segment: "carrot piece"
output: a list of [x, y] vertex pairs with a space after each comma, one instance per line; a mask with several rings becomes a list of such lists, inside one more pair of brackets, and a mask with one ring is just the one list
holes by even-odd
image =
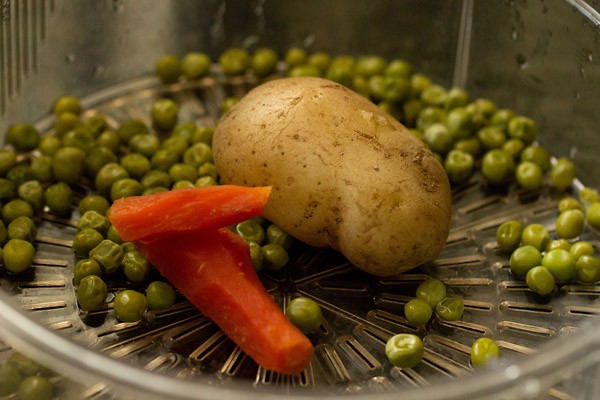
[[186, 188], [142, 196], [132, 196], [116, 200], [111, 207], [110, 221], [115, 227], [124, 241], [150, 241], [156, 238], [172, 234], [203, 229], [213, 229], [229, 226], [261, 214], [271, 192], [271, 187], [247, 187], [232, 185], [219, 185], [199, 188]]
[[281, 373], [295, 375], [303, 371], [310, 361], [313, 351], [313, 346], [306, 336], [290, 322], [262, 284], [251, 263], [248, 245], [243, 239], [226, 228], [216, 230], [198, 231], [167, 237], [162, 237], [152, 242], [140, 243], [139, 248], [152, 264], [193, 304], [208, 318], [214, 321], [233, 341], [262, 367]]

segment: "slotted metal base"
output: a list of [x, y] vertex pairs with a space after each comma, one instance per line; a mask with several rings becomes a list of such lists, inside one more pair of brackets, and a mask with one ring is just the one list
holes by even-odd
[[[599, 313], [600, 286], [596, 285], [565, 285], [549, 299], [543, 299], [531, 292], [523, 281], [513, 279], [508, 268], [508, 255], [498, 250], [495, 240], [496, 228], [508, 218], [519, 218], [525, 223], [542, 223], [550, 227], [558, 214], [557, 203], [562, 194], [546, 189], [534, 193], [512, 189], [504, 193], [493, 192], [476, 176], [469, 183], [454, 189], [452, 229], [446, 247], [436, 259], [406, 274], [393, 278], [376, 278], [356, 269], [339, 254], [329, 250], [310, 248], [300, 243], [294, 245], [289, 266], [279, 273], [262, 272], [264, 284], [283, 308], [297, 293], [312, 298], [323, 307], [324, 321], [320, 332], [310, 336], [316, 351], [309, 368], [298, 377], [282, 376], [260, 368], [236, 346], [211, 322], [184, 300], [167, 311], [150, 311], [140, 323], [119, 323], [111, 309], [113, 295], [130, 284], [106, 277], [110, 293], [107, 309], [82, 314], [77, 307], [72, 275], [75, 259], [71, 247], [78, 215], [75, 204], [72, 219], [63, 219], [44, 213], [40, 224], [34, 268], [22, 276], [0, 275], [0, 285], [19, 300], [23, 309], [36, 315], [42, 322], [101, 352], [145, 369], [192, 380], [199, 376], [214, 375], [219, 386], [241, 378], [259, 386], [280, 387], [286, 391], [326, 390], [335, 393], [355, 393], [386, 392], [435, 384], [448, 379], [457, 379], [475, 373], [469, 364], [470, 346], [477, 337], [486, 336], [494, 338], [502, 348], [505, 359], [517, 358], [536, 352], [540, 345], [555, 337], [573, 332], [586, 320]], [[180, 121], [194, 121], [201, 125], [215, 126], [223, 99], [230, 95], [241, 96], [255, 83], [241, 78], [221, 83], [211, 78], [195, 83], [161, 86], [151, 77], [110, 88], [84, 99], [85, 115], [104, 114], [113, 128], [126, 119], [137, 118], [150, 124], [149, 111], [153, 101], [162, 96], [173, 97], [180, 105]], [[403, 316], [404, 304], [413, 297], [417, 286], [429, 276], [438, 277], [447, 285], [449, 295], [464, 298], [465, 312], [461, 322], [446, 322], [435, 319], [426, 327], [414, 327]], [[390, 336], [402, 332], [416, 333], [425, 339], [425, 360], [415, 369], [392, 368], [385, 355], [385, 343]], [[94, 398], [105, 388], [100, 384], [83, 392], [83, 397]], [[571, 398], [567, 392], [555, 387], [547, 395], [556, 398]], [[581, 237], [599, 247], [596, 235], [587, 229]], [[51, 116], [37, 124], [43, 129], [50, 129], [53, 120]], [[81, 186], [79, 195], [83, 196], [88, 188]]]

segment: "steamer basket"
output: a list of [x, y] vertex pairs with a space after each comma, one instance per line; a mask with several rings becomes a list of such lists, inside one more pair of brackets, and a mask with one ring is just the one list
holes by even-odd
[[[11, 276], [0, 268], [0, 336], [0, 363], [17, 349], [60, 374], [54, 378], [57, 398], [224, 399], [327, 399], [338, 397], [380, 400], [412, 395], [421, 399], [512, 398], [600, 399], [600, 323], [595, 317], [600, 311], [598, 285], [565, 285], [549, 300], [543, 301], [510, 275], [507, 257], [496, 248], [495, 229], [508, 217], [551, 225], [556, 217], [559, 194], [549, 189], [529, 192], [514, 188], [502, 194], [487, 192], [478, 177], [454, 189], [452, 229], [446, 247], [436, 259], [402, 276], [382, 279], [360, 272], [336, 252], [295, 245], [289, 266], [281, 273], [263, 273], [263, 282], [283, 308], [297, 293], [316, 299], [324, 310], [324, 323], [320, 332], [311, 337], [317, 348], [310, 367], [299, 377], [281, 376], [259, 368], [191, 305], [183, 300], [167, 311], [149, 312], [141, 323], [119, 323], [112, 313], [110, 299], [128, 283], [109, 280], [109, 307], [86, 315], [78, 310], [72, 278], [74, 256], [71, 247], [78, 215], [75, 209], [70, 220], [43, 213], [39, 227], [35, 265], [26, 275]], [[165, 53], [181, 56], [192, 50], [206, 51], [214, 61], [225, 48], [268, 46], [282, 53], [292, 45], [333, 54], [373, 54], [403, 58], [442, 86], [464, 86], [474, 98], [483, 97], [535, 119], [540, 130], [539, 139], [555, 155], [573, 158], [580, 179], [572, 189], [575, 193], [584, 186], [600, 187], [596, 164], [600, 142], [597, 100], [600, 96], [600, 14], [581, 0], [449, 0], [305, 1], [243, 0], [169, 1], [127, 0], [102, 1], [18, 0], [0, 5], [0, 133], [14, 122], [35, 122], [42, 133], [50, 131], [54, 121], [48, 109], [53, 100], [64, 93], [81, 97], [86, 115], [104, 114], [113, 126], [129, 118], [146, 119], [153, 100], [167, 95], [180, 103], [180, 119], [215, 126], [224, 97], [241, 96], [258, 82], [248, 78], [224, 78], [215, 64], [212, 76], [197, 82], [162, 86], [153, 75], [154, 62]], [[451, 294], [464, 298], [466, 310], [461, 322], [433, 321], [426, 329], [414, 327], [403, 318], [403, 306], [427, 275], [442, 278]], [[424, 362], [415, 369], [392, 368], [384, 354], [385, 340], [399, 331], [423, 336], [426, 350]], [[477, 372], [469, 364], [469, 345], [481, 335], [494, 338], [503, 349], [503, 363]], [[598, 247], [598, 233], [588, 228], [581, 237]]]

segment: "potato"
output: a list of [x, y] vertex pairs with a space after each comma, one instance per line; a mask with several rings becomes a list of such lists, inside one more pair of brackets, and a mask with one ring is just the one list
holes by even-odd
[[380, 276], [391, 276], [411, 269], [433, 258], [443, 247], [448, 236], [451, 212], [451, 195], [449, 181], [443, 168], [428, 148], [401, 124], [365, 98], [338, 84], [321, 78], [300, 77], [272, 80], [253, 89], [225, 114], [216, 127], [213, 143], [214, 158], [223, 183], [253, 186], [272, 185], [273, 191], [263, 214], [296, 238], [310, 245], [337, 249], [351, 262], [365, 271]]

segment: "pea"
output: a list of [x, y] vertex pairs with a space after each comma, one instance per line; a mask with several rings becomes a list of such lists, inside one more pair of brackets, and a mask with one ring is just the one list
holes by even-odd
[[121, 143], [121, 138], [117, 132], [113, 130], [107, 129], [98, 136], [95, 141], [95, 145], [106, 148], [114, 153], [118, 153]]
[[224, 99], [221, 110], [223, 114], [227, 112], [238, 102], [239, 102], [239, 98], [234, 96], [229, 96]]
[[495, 103], [488, 99], [483, 98], [479, 98], [470, 103], [466, 107], [470, 114], [475, 126], [480, 127], [489, 123], [490, 118], [494, 115], [497, 110]]
[[127, 322], [137, 322], [141, 319], [147, 306], [147, 299], [145, 295], [133, 290], [125, 290], [118, 293], [114, 301], [114, 311], [116, 316], [120, 321]]
[[386, 67], [383, 75], [399, 77], [407, 79], [411, 77], [412, 72], [412, 68], [410, 64], [406, 61], [401, 59], [395, 59], [390, 61]]
[[569, 251], [571, 246], [571, 244], [568, 240], [561, 238], [559, 239], [551, 240], [548, 244], [546, 248], [546, 252], [550, 251], [551, 250], [559, 248], [562, 249]]
[[100, 214], [105, 215], [110, 205], [106, 198], [97, 194], [90, 194], [83, 197], [80, 201], [78, 205], [78, 210], [81, 216], [88, 211], [95, 211]]
[[19, 199], [14, 199], [3, 205], [1, 209], [1, 213], [3, 221], [8, 224], [20, 216], [24, 216], [32, 219], [34, 215], [34, 211], [31, 205], [27, 202], [23, 200]]
[[15, 366], [8, 363], [0, 364], [0, 396], [8, 396], [17, 391], [20, 384], [22, 380], [22, 377], [19, 371]]
[[438, 279], [433, 278], [427, 280], [419, 285], [416, 290], [416, 298], [426, 301], [430, 305], [432, 309], [436, 307], [439, 302], [446, 298], [447, 291], [445, 286], [443, 282]]
[[460, 107], [463, 107], [467, 105], [469, 101], [469, 95], [466, 90], [458, 87], [452, 87], [447, 93], [443, 105], [445, 109], [450, 110]]
[[203, 143], [212, 146], [212, 144], [214, 133], [214, 128], [210, 127], [202, 126], [197, 128], [192, 137], [192, 143]]
[[14, 351], [6, 361], [6, 364], [12, 365], [14, 367], [20, 372], [22, 376], [37, 375], [43, 375], [48, 373], [47, 369], [38, 363], [34, 361], [30, 358], [19, 352]]
[[540, 224], [528, 224], [523, 230], [521, 238], [522, 245], [530, 245], [537, 248], [540, 251], [545, 249], [550, 241], [550, 236], [548, 230], [544, 225]]
[[526, 144], [532, 143], [535, 139], [537, 134], [537, 128], [534, 121], [530, 118], [523, 116], [515, 116], [508, 121], [507, 130], [510, 137], [521, 139]]
[[295, 297], [288, 305], [285, 310], [285, 314], [290, 321], [304, 333], [317, 333], [322, 323], [322, 310], [318, 303], [311, 299], [304, 297]]
[[526, 282], [529, 289], [538, 294], [542, 296], [546, 296], [553, 292], [555, 285], [555, 280], [554, 276], [549, 269], [543, 266], [536, 266], [529, 270], [526, 275]]
[[86, 258], [80, 260], [75, 264], [73, 274], [73, 282], [75, 285], [79, 285], [82, 279], [91, 275], [102, 276], [102, 270], [99, 264], [95, 260]]
[[142, 195], [147, 195], [161, 192], [165, 192], [169, 191], [169, 188], [158, 186], [160, 187], [153, 187], [144, 189]]
[[481, 167], [483, 176], [491, 183], [496, 184], [503, 184], [507, 182], [515, 171], [515, 163], [513, 158], [507, 151], [500, 149], [492, 149], [485, 153], [482, 159], [482, 167]]
[[0, 200], [10, 200], [14, 198], [16, 193], [15, 186], [13, 182], [9, 180], [4, 178], [0, 178]]
[[178, 155], [178, 156], [182, 156], [185, 151], [189, 146], [190, 141], [191, 143], [191, 137], [188, 142], [188, 140], [182, 136], [172, 135], [167, 138], [162, 142], [161, 147], [163, 149], [171, 152]]
[[473, 172], [475, 160], [471, 154], [463, 151], [454, 149], [449, 151], [444, 162], [444, 166], [449, 178], [452, 183], [461, 183], [467, 181]]
[[159, 149], [152, 155], [151, 160], [151, 165], [153, 169], [164, 171], [168, 171], [171, 166], [179, 162], [181, 155], [171, 149]]
[[137, 196], [141, 195], [144, 189], [143, 185], [139, 182], [134, 179], [128, 178], [124, 178], [116, 181], [112, 184], [110, 192], [110, 197], [113, 202], [121, 198], [132, 196]]
[[120, 163], [132, 178], [139, 179], [145, 174], [151, 170], [151, 164], [149, 159], [145, 155], [138, 153], [129, 153], [121, 158]]
[[283, 247], [286, 251], [290, 249], [292, 245], [293, 239], [289, 234], [282, 229], [282, 228], [275, 224], [271, 224], [267, 226], [266, 234], [267, 242], [270, 243], [277, 244]]
[[53, 156], [56, 151], [62, 146], [60, 138], [55, 134], [47, 134], [49, 135], [42, 136], [39, 143], [39, 149], [42, 154], [49, 156]]
[[500, 348], [495, 341], [489, 338], [483, 337], [476, 340], [473, 344], [471, 348], [470, 355], [471, 364], [475, 367], [481, 367], [486, 365], [490, 362], [494, 360], [499, 358], [501, 354]]
[[4, 245], [3, 252], [3, 261], [5, 269], [10, 272], [15, 274], [20, 273], [30, 268], [33, 263], [35, 255], [35, 249], [31, 242], [20, 239], [11, 239]]
[[155, 67], [155, 73], [159, 78], [161, 82], [165, 84], [169, 84], [177, 82], [182, 73], [182, 66], [179, 60], [175, 56], [169, 55], [165, 55], [158, 60]]
[[117, 163], [110, 163], [103, 166], [97, 174], [94, 179], [95, 185], [96, 190], [101, 194], [106, 195], [110, 195], [110, 191], [113, 183], [121, 179], [130, 178], [129, 174], [125, 168], [121, 165]]
[[96, 114], [86, 118], [83, 122], [83, 127], [84, 127], [93, 133], [94, 137], [96, 138], [104, 131], [109, 128], [108, 123], [104, 115], [100, 114]]
[[252, 264], [256, 272], [260, 272], [264, 266], [263, 262], [264, 260], [264, 255], [260, 244], [253, 242], [248, 242], [249, 247], [250, 251], [250, 255]]
[[600, 202], [595, 202], [588, 206], [588, 207], [586, 211], [586, 221], [595, 229], [600, 229]]
[[464, 311], [464, 304], [462, 299], [458, 298], [448, 298], [448, 297], [440, 301], [436, 306], [436, 315], [441, 319], [447, 321], [456, 321], [461, 319]]
[[216, 179], [218, 176], [218, 171], [214, 163], [210, 162], [207, 162], [203, 164], [198, 168], [198, 175], [201, 177], [206, 176], [210, 176]]
[[72, 209], [73, 195], [71, 188], [65, 182], [59, 182], [48, 187], [44, 193], [45, 202], [49, 209], [50, 213], [62, 216], [70, 214]]
[[594, 248], [592, 244], [586, 241], [579, 241], [572, 244], [569, 250], [574, 256], [577, 261], [581, 256], [586, 255], [590, 255], [590, 256], [594, 254]]
[[430, 148], [433, 151], [440, 154], [445, 154], [449, 152], [452, 148], [453, 144], [453, 139], [448, 129], [444, 124], [440, 123], [433, 123], [425, 128], [424, 133], [423, 140]]
[[134, 251], [138, 250], [138, 249], [135, 243], [131, 242], [123, 242], [121, 245], [121, 247], [125, 253], [127, 252]]
[[528, 190], [532, 190], [540, 188], [544, 182], [544, 175], [542, 169], [535, 162], [526, 161], [522, 162], [517, 166], [515, 176], [518, 184], [521, 187]]
[[151, 134], [137, 134], [130, 139], [128, 143], [130, 151], [135, 152], [142, 154], [147, 157], [152, 157], [153, 154], [160, 149], [160, 142], [159, 138], [155, 135]]
[[265, 77], [275, 72], [277, 67], [278, 57], [277, 53], [271, 49], [267, 48], [260, 48], [254, 52], [250, 61], [250, 66], [255, 75], [259, 77]]
[[204, 143], [200, 142], [194, 144], [189, 148], [185, 152], [183, 158], [184, 162], [191, 165], [195, 166], [197, 168], [207, 162], [213, 162], [213, 155], [212, 148], [208, 145]]
[[172, 180], [167, 172], [160, 170], [151, 170], [141, 178], [141, 183], [144, 189], [156, 187], [164, 187], [166, 188], [172, 186]]
[[472, 134], [473, 128], [469, 114], [464, 107], [460, 107], [452, 109], [448, 112], [446, 125], [452, 136], [456, 140], [469, 138]]
[[198, 177], [197, 167], [194, 167], [193, 165], [182, 163], [176, 163], [169, 168], [169, 175], [173, 181], [187, 180], [188, 181], [195, 181]]
[[75, 254], [80, 257], [88, 257], [91, 250], [100, 244], [104, 239], [103, 235], [95, 229], [91, 228], [84, 228], [75, 234], [73, 239], [73, 243], [72, 247]]
[[86, 154], [82, 149], [75, 147], [62, 147], [56, 151], [53, 157], [52, 168], [52, 173], [56, 180], [70, 184], [78, 183], [84, 174]]
[[301, 48], [296, 47], [292, 47], [286, 52], [284, 56], [284, 60], [288, 66], [290, 68], [297, 65], [301, 65], [306, 63], [308, 58], [307, 51]]
[[571, 239], [578, 237], [583, 231], [585, 219], [583, 213], [579, 210], [566, 210], [561, 213], [558, 217], [556, 221], [556, 232], [560, 238]]
[[89, 252], [89, 258], [94, 259], [101, 267], [104, 273], [111, 273], [116, 271], [121, 264], [124, 254], [123, 248], [118, 244], [106, 239], [104, 239], [95, 247]]
[[222, 53], [219, 58], [219, 63], [221, 67], [224, 74], [228, 76], [240, 75], [244, 73], [250, 64], [250, 58], [249, 54], [246, 50], [239, 48], [229, 48]]
[[600, 281], [600, 258], [589, 255], [585, 254], [587, 255], [583, 255], [577, 259], [576, 264], [575, 276], [578, 281], [584, 283], [594, 283]]
[[416, 123], [417, 118], [419, 114], [422, 109], [422, 105], [420, 101], [416, 99], [408, 98], [402, 104], [402, 118], [407, 127], [414, 127]]
[[386, 61], [383, 57], [376, 55], [366, 55], [358, 58], [355, 65], [355, 73], [359, 75], [367, 76], [379, 75], [383, 74], [387, 65]]
[[146, 290], [146, 294], [147, 304], [150, 309], [155, 310], [163, 310], [168, 309], [175, 304], [176, 297], [176, 293], [174, 288], [169, 284], [165, 282], [159, 281], [152, 281], [148, 286]]
[[106, 284], [98, 275], [87, 275], [80, 280], [77, 292], [77, 297], [81, 310], [86, 311], [91, 311], [99, 309], [105, 305], [105, 301], [108, 291]]
[[80, 127], [75, 129], [71, 130], [64, 134], [61, 140], [62, 146], [67, 147], [72, 147], [82, 149], [87, 155], [93, 147], [95, 138], [93, 132], [88, 129], [83, 127]]
[[157, 130], [165, 132], [173, 129], [177, 122], [179, 109], [176, 103], [171, 99], [165, 99], [156, 100], [151, 107], [151, 117], [153, 125]]
[[16, 155], [13, 151], [6, 149], [0, 149], [0, 176], [5, 176], [8, 171], [17, 165]]
[[411, 90], [411, 94], [416, 97], [418, 97], [424, 89], [432, 84], [431, 78], [430, 78], [423, 74], [419, 73], [414, 73], [410, 78]]
[[56, 99], [56, 100], [53, 106], [53, 110], [54, 114], [59, 115], [65, 112], [69, 112], [73, 113], [77, 115], [81, 114], [82, 110], [83, 110], [81, 104], [80, 100], [73, 96], [65, 95]]
[[263, 228], [257, 223], [252, 219], [239, 223], [235, 227], [235, 232], [248, 242], [254, 242], [258, 244], [262, 244], [265, 239], [265, 232]]
[[327, 69], [325, 73], [326, 78], [335, 82], [348, 86], [351, 84], [352, 79], [354, 75], [354, 70], [355, 60], [350, 56], [341, 56], [333, 59]]
[[16, 188], [22, 184], [30, 180], [33, 180], [34, 178], [33, 172], [30, 165], [18, 165], [14, 167], [7, 173], [6, 178], [12, 182]]
[[596, 202], [600, 200], [600, 196], [597, 190], [593, 188], [588, 187], [584, 187], [579, 191], [578, 196], [581, 201], [585, 204], [587, 205]]
[[118, 136], [123, 143], [128, 143], [135, 136], [139, 134], [150, 134], [149, 129], [147, 125], [141, 120], [134, 119], [125, 121], [119, 126], [116, 132]]
[[287, 264], [289, 260], [289, 256], [285, 249], [281, 245], [270, 243], [262, 246], [262, 250], [264, 258], [263, 262], [265, 266], [270, 270], [276, 271], [280, 270]]
[[31, 205], [34, 210], [39, 210], [43, 208], [44, 204], [44, 190], [42, 186], [39, 181], [35, 180], [31, 180], [23, 183], [18, 187], [17, 191], [19, 198], [25, 201]]
[[91, 148], [84, 163], [85, 170], [85, 174], [90, 178], [94, 178], [101, 169], [104, 166], [110, 163], [115, 163], [119, 160], [112, 150], [103, 146], [97, 146]]
[[502, 146], [502, 149], [510, 154], [515, 158], [519, 156], [525, 146], [521, 139], [510, 138], [512, 139], [508, 139]]
[[77, 128], [77, 127], [81, 126], [81, 122], [78, 115], [71, 112], [64, 112], [56, 117], [56, 121], [54, 125], [54, 134], [62, 138], [66, 132], [70, 131]]
[[525, 277], [528, 271], [534, 267], [540, 265], [542, 261], [542, 256], [539, 249], [531, 245], [524, 245], [514, 250], [509, 261], [510, 270], [512, 274], [518, 277]]
[[548, 252], [543, 256], [541, 264], [549, 270], [555, 278], [556, 282], [561, 283], [568, 282], [574, 277], [576, 269], [576, 260], [572, 253], [563, 249], [555, 249]]
[[4, 245], [8, 239], [8, 234], [6, 226], [2, 220], [0, 218], [0, 246]]
[[32, 219], [28, 217], [24, 216], [20, 216], [15, 219], [8, 224], [7, 230], [7, 234], [9, 239], [20, 239], [28, 241], [34, 243], [36, 237], [37, 231], [36, 225]]
[[321, 76], [321, 71], [317, 68], [313, 66], [309, 65], [297, 65], [292, 68], [288, 73], [289, 78], [290, 77], [294, 77], [309, 76], [317, 77]]
[[20, 384], [18, 390], [20, 400], [52, 400], [54, 391], [52, 383], [46, 377], [40, 376], [29, 376], [24, 378]]
[[519, 246], [523, 229], [523, 226], [521, 222], [517, 220], [509, 220], [500, 225], [496, 233], [496, 240], [498, 245], [501, 250], [509, 252], [513, 251]]
[[576, 176], [575, 166], [569, 159], [565, 158], [559, 158], [556, 162], [552, 167], [549, 174], [552, 185], [557, 188], [561, 190], [567, 189], [572, 183]]
[[181, 180], [174, 183], [171, 188], [173, 190], [185, 188], [191, 188], [195, 187], [195, 184], [193, 182], [185, 180]]
[[506, 130], [508, 126], [509, 121], [516, 115], [512, 110], [508, 109], [497, 109], [492, 115], [489, 120], [489, 124], [497, 127], [501, 129]]
[[387, 342], [385, 348], [386, 355], [391, 363], [395, 366], [401, 368], [414, 368], [422, 361], [424, 354], [424, 346], [422, 341], [418, 336], [411, 334], [398, 334], [391, 337]]
[[574, 209], [583, 210], [583, 208], [579, 201], [573, 198], [574, 197], [567, 196], [560, 200], [559, 204], [558, 205], [558, 209], [561, 213], [567, 210]]
[[31, 159], [31, 170], [33, 174], [34, 179], [43, 182], [48, 182], [53, 179], [52, 164], [52, 157], [45, 155], [40, 155]]
[[446, 124], [447, 120], [447, 115], [445, 111], [438, 107], [433, 107], [429, 106], [421, 109], [418, 114], [416, 120], [416, 128], [424, 132], [429, 126], [437, 123]]
[[6, 134], [6, 140], [8, 144], [12, 145], [17, 152], [28, 152], [34, 150], [38, 145], [40, 141], [40, 134], [35, 127], [29, 124], [19, 123], [10, 126]]
[[186, 54], [183, 58], [181, 62], [181, 69], [185, 77], [189, 80], [195, 80], [207, 76], [210, 72], [211, 60], [209, 56], [204, 53], [198, 52], [191, 52]]
[[540, 167], [543, 172], [547, 172], [551, 167], [551, 154], [548, 149], [540, 145], [536, 144], [532, 144], [523, 149], [520, 155], [521, 162], [527, 161], [532, 162], [536, 164]]
[[428, 302], [424, 300], [417, 298], [413, 298], [406, 303], [404, 310], [405, 316], [408, 321], [418, 326], [422, 326], [427, 324], [431, 318], [433, 314], [432, 308]]
[[150, 273], [150, 264], [143, 254], [138, 250], [125, 253], [121, 262], [125, 276], [133, 283], [141, 283], [146, 281]]
[[312, 66], [319, 69], [322, 73], [326, 71], [331, 62], [331, 57], [327, 53], [321, 52], [315, 52], [308, 57], [307, 63]]
[[114, 226], [115, 225], [110, 225], [107, 232], [106, 237], [106, 239], [110, 240], [118, 244], [123, 244], [123, 241], [118, 231], [117, 230]]

